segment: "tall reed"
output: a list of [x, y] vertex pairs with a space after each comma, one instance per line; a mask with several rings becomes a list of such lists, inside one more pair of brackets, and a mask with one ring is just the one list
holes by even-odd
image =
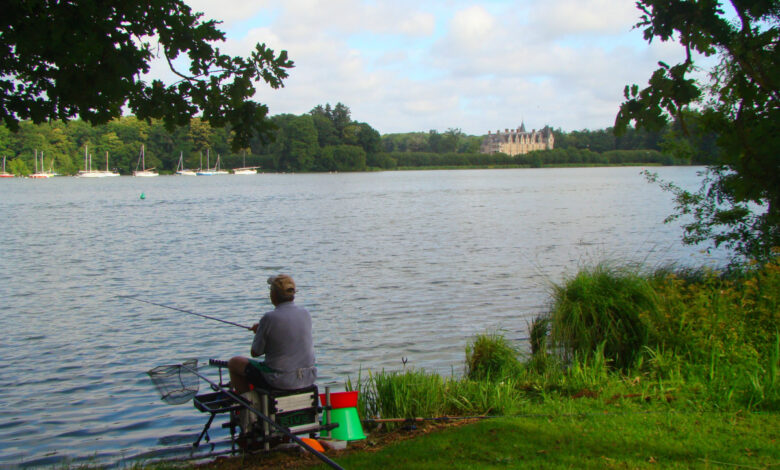
[[581, 270], [576, 276], [562, 285], [555, 285], [553, 289], [553, 305], [551, 315], [551, 333], [553, 342], [562, 348], [568, 357], [572, 357], [575, 353], [581, 356], [593, 352], [603, 343], [603, 355], [616, 367], [626, 369], [634, 363], [649, 339], [649, 328], [643, 317], [654, 315], [658, 308], [657, 297], [648, 281], [634, 272], [601, 264], [592, 269]]
[[501, 381], [516, 374], [521, 367], [518, 359], [519, 353], [506, 339], [503, 335], [495, 333], [477, 335], [474, 340], [466, 346], [466, 376], [471, 380]]

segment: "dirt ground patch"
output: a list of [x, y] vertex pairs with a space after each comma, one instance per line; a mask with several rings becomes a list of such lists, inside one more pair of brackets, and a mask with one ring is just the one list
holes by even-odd
[[[247, 454], [218, 458], [214, 461], [196, 466], [197, 470], [284, 469], [292, 470], [308, 468], [323, 463], [320, 459], [298, 447], [294, 447], [268, 453]], [[376, 452], [394, 443], [406, 440], [452, 427], [467, 424], [475, 420], [455, 420], [443, 422], [418, 422], [406, 424], [392, 431], [374, 430], [367, 434], [367, 439], [349, 442], [347, 448], [343, 450], [326, 449], [325, 455], [337, 462], [340, 457], [359, 452]]]

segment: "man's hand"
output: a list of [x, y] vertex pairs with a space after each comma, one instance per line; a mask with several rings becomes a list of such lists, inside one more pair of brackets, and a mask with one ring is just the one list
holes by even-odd
[[256, 323], [252, 325], [250, 329], [251, 329], [252, 332], [256, 334], [259, 327], [259, 323]]

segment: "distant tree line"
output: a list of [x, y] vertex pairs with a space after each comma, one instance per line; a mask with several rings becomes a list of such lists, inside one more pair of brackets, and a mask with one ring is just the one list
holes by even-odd
[[172, 132], [167, 131], [162, 120], [140, 120], [133, 117], [123, 117], [102, 125], [92, 126], [81, 120], [33, 124], [29, 121], [20, 122], [19, 132], [14, 133], [0, 126], [0, 155], [7, 157], [7, 171], [21, 176], [32, 173], [41, 160], [35, 161], [35, 155], [42, 155], [46, 171], [51, 169], [60, 174], [74, 174], [88, 166], [90, 161], [93, 169], [104, 169], [108, 158], [108, 167], [129, 175], [137, 168], [142, 145], [144, 145], [146, 167], [153, 167], [164, 174], [176, 171], [181, 154], [186, 169], [214, 167], [218, 157], [221, 167], [226, 169], [247, 166], [258, 166], [267, 171], [362, 171], [381, 149], [381, 136], [369, 124], [352, 121], [348, 107], [340, 103], [333, 107], [329, 105], [316, 107], [308, 113], [299, 116], [284, 114], [271, 117], [270, 121], [274, 128], [272, 138], [264, 139], [258, 136], [251, 139], [247, 148], [231, 151], [231, 130], [229, 125], [219, 129], [198, 118], [193, 118], [188, 125], [177, 128]]
[[36, 167], [33, 155], [42, 153], [45, 167], [62, 174], [74, 174], [85, 167], [85, 153], [94, 170], [104, 168], [108, 156], [108, 166], [128, 175], [137, 167], [142, 144], [144, 145], [146, 165], [163, 173], [175, 171], [181, 154], [186, 168], [214, 167], [218, 158], [223, 169], [257, 165], [265, 171], [295, 172], [362, 171], [373, 168], [380, 169], [431, 167], [515, 167], [521, 166], [631, 164], [647, 163], [668, 164], [708, 163], [718, 156], [713, 136], [697, 136], [695, 128], [684, 152], [680, 152], [679, 130], [675, 123], [657, 132], [631, 130], [616, 138], [611, 129], [565, 132], [555, 129], [555, 149], [510, 157], [503, 154], [479, 154], [482, 137], [466, 135], [459, 129], [449, 129], [442, 134], [436, 131], [388, 134], [382, 136], [368, 124], [352, 120], [350, 109], [342, 103], [321, 105], [302, 115], [283, 114], [270, 117], [273, 130], [270, 138], [253, 137], [247, 148], [231, 151], [231, 127], [217, 128], [198, 118], [193, 118], [189, 124], [168, 132], [161, 121], [124, 117], [99, 126], [92, 126], [83, 121], [54, 122], [35, 125], [28, 121], [22, 122], [16, 134], [0, 126], [0, 154], [8, 157], [7, 171], [22, 175], [30, 174]]
[[663, 165], [688, 164], [687, 161], [674, 160], [671, 156], [655, 150], [615, 150], [599, 153], [586, 149], [554, 149], [543, 151], [534, 151], [523, 155], [511, 156], [501, 153], [490, 154], [474, 153], [441, 153], [419, 152], [404, 152], [382, 153], [378, 155], [374, 166], [387, 169], [437, 167], [443, 168], [456, 167], [493, 167], [497, 168], [522, 167], [528, 167], [539, 168], [548, 165], [583, 165], [659, 164]]

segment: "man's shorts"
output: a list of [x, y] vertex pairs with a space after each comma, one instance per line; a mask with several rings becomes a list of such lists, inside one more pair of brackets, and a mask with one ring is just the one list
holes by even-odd
[[248, 382], [256, 388], [260, 388], [264, 389], [269, 390], [273, 388], [266, 380], [263, 376], [259, 368], [256, 364], [260, 365], [264, 363], [250, 361], [245, 369], [244, 374]]

